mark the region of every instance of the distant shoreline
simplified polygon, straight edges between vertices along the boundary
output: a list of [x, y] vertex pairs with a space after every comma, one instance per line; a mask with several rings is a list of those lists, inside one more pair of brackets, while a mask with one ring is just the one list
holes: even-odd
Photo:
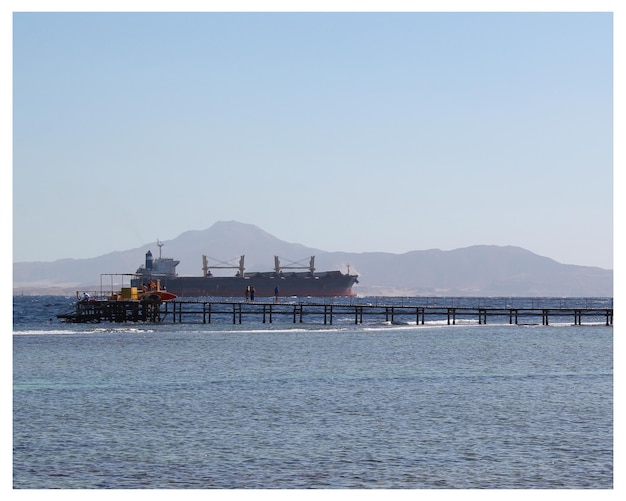
[[[547, 294], [521, 295], [511, 294], [496, 294], [480, 293], [465, 291], [414, 291], [393, 289], [386, 287], [367, 287], [362, 290], [357, 291], [357, 297], [438, 297], [442, 298], [451, 297], [483, 298], [494, 297], [512, 298], [533, 297], [539, 298], [560, 297]], [[17, 287], [13, 288], [13, 296], [65, 296], [72, 297], [76, 296], [77, 291], [99, 291], [101, 286], [54, 287]], [[592, 294], [583, 295], [569, 296], [569, 297], [592, 298], [598, 297], [611, 298], [615, 296], [600, 296]]]

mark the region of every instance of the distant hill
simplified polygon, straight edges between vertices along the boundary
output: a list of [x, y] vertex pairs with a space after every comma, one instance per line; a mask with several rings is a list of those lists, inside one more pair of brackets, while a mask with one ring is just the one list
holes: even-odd
[[[214, 259], [213, 263], [229, 261], [234, 263], [240, 255], [245, 255], [246, 271], [266, 271], [273, 268], [275, 255], [280, 256], [283, 264], [304, 260], [315, 254], [317, 270], [340, 270], [360, 273], [359, 283], [353, 289], [360, 295], [485, 296], [590, 296], [611, 297], [613, 293], [613, 271], [600, 268], [562, 264], [519, 247], [479, 245], [448, 251], [434, 249], [413, 251], [402, 254], [375, 252], [357, 253], [329, 252], [283, 241], [253, 225], [232, 221], [216, 223], [208, 229], [185, 232], [175, 239], [163, 242], [162, 257], [172, 257], [181, 261], [177, 271], [179, 275], [201, 275], [202, 254]], [[154, 242], [138, 248], [110, 253], [90, 259], [63, 259], [52, 262], [20, 262], [13, 265], [14, 294], [73, 294], [77, 289], [99, 288], [101, 274], [133, 273], [144, 261], [146, 252], [150, 249], [156, 258], [159, 254], [159, 247]], [[109, 285], [111, 277], [103, 277], [104, 285]], [[234, 270], [223, 270], [222, 274], [234, 274]], [[115, 283], [121, 283], [122, 277], [118, 276]]]

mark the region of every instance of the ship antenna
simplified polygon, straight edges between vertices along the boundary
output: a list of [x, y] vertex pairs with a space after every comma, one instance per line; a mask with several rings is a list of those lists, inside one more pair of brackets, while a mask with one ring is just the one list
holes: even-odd
[[161, 249], [164, 244], [157, 239], [157, 244], [159, 248], [159, 259], [161, 259]]

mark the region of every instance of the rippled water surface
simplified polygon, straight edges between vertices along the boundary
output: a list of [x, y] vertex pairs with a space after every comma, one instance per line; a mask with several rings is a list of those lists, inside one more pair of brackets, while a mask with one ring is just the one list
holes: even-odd
[[511, 326], [507, 325], [330, 327], [308, 326], [173, 326], [72, 326], [67, 329], [14, 330], [14, 488], [611, 488], [613, 484], [613, 377], [612, 328], [603, 326]]

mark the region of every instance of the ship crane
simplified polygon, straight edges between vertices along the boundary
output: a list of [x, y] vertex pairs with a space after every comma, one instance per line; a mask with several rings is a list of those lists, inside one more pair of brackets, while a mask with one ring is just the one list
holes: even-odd
[[244, 277], [244, 260], [245, 256], [243, 255], [239, 257], [239, 263], [236, 267], [226, 262], [224, 262], [211, 258], [213, 260], [222, 264], [209, 266], [208, 264], [207, 255], [202, 255], [203, 263], [202, 269], [204, 277], [211, 277], [210, 269], [239, 269], [238, 276]]
[[278, 276], [281, 272], [281, 270], [290, 269], [308, 269], [313, 276], [315, 269], [315, 256], [310, 256], [310, 261], [308, 266], [304, 265], [303, 262], [304, 260], [297, 262], [290, 262], [290, 265], [285, 266], [281, 266], [279, 256], [274, 256], [275, 262], [275, 272]]

